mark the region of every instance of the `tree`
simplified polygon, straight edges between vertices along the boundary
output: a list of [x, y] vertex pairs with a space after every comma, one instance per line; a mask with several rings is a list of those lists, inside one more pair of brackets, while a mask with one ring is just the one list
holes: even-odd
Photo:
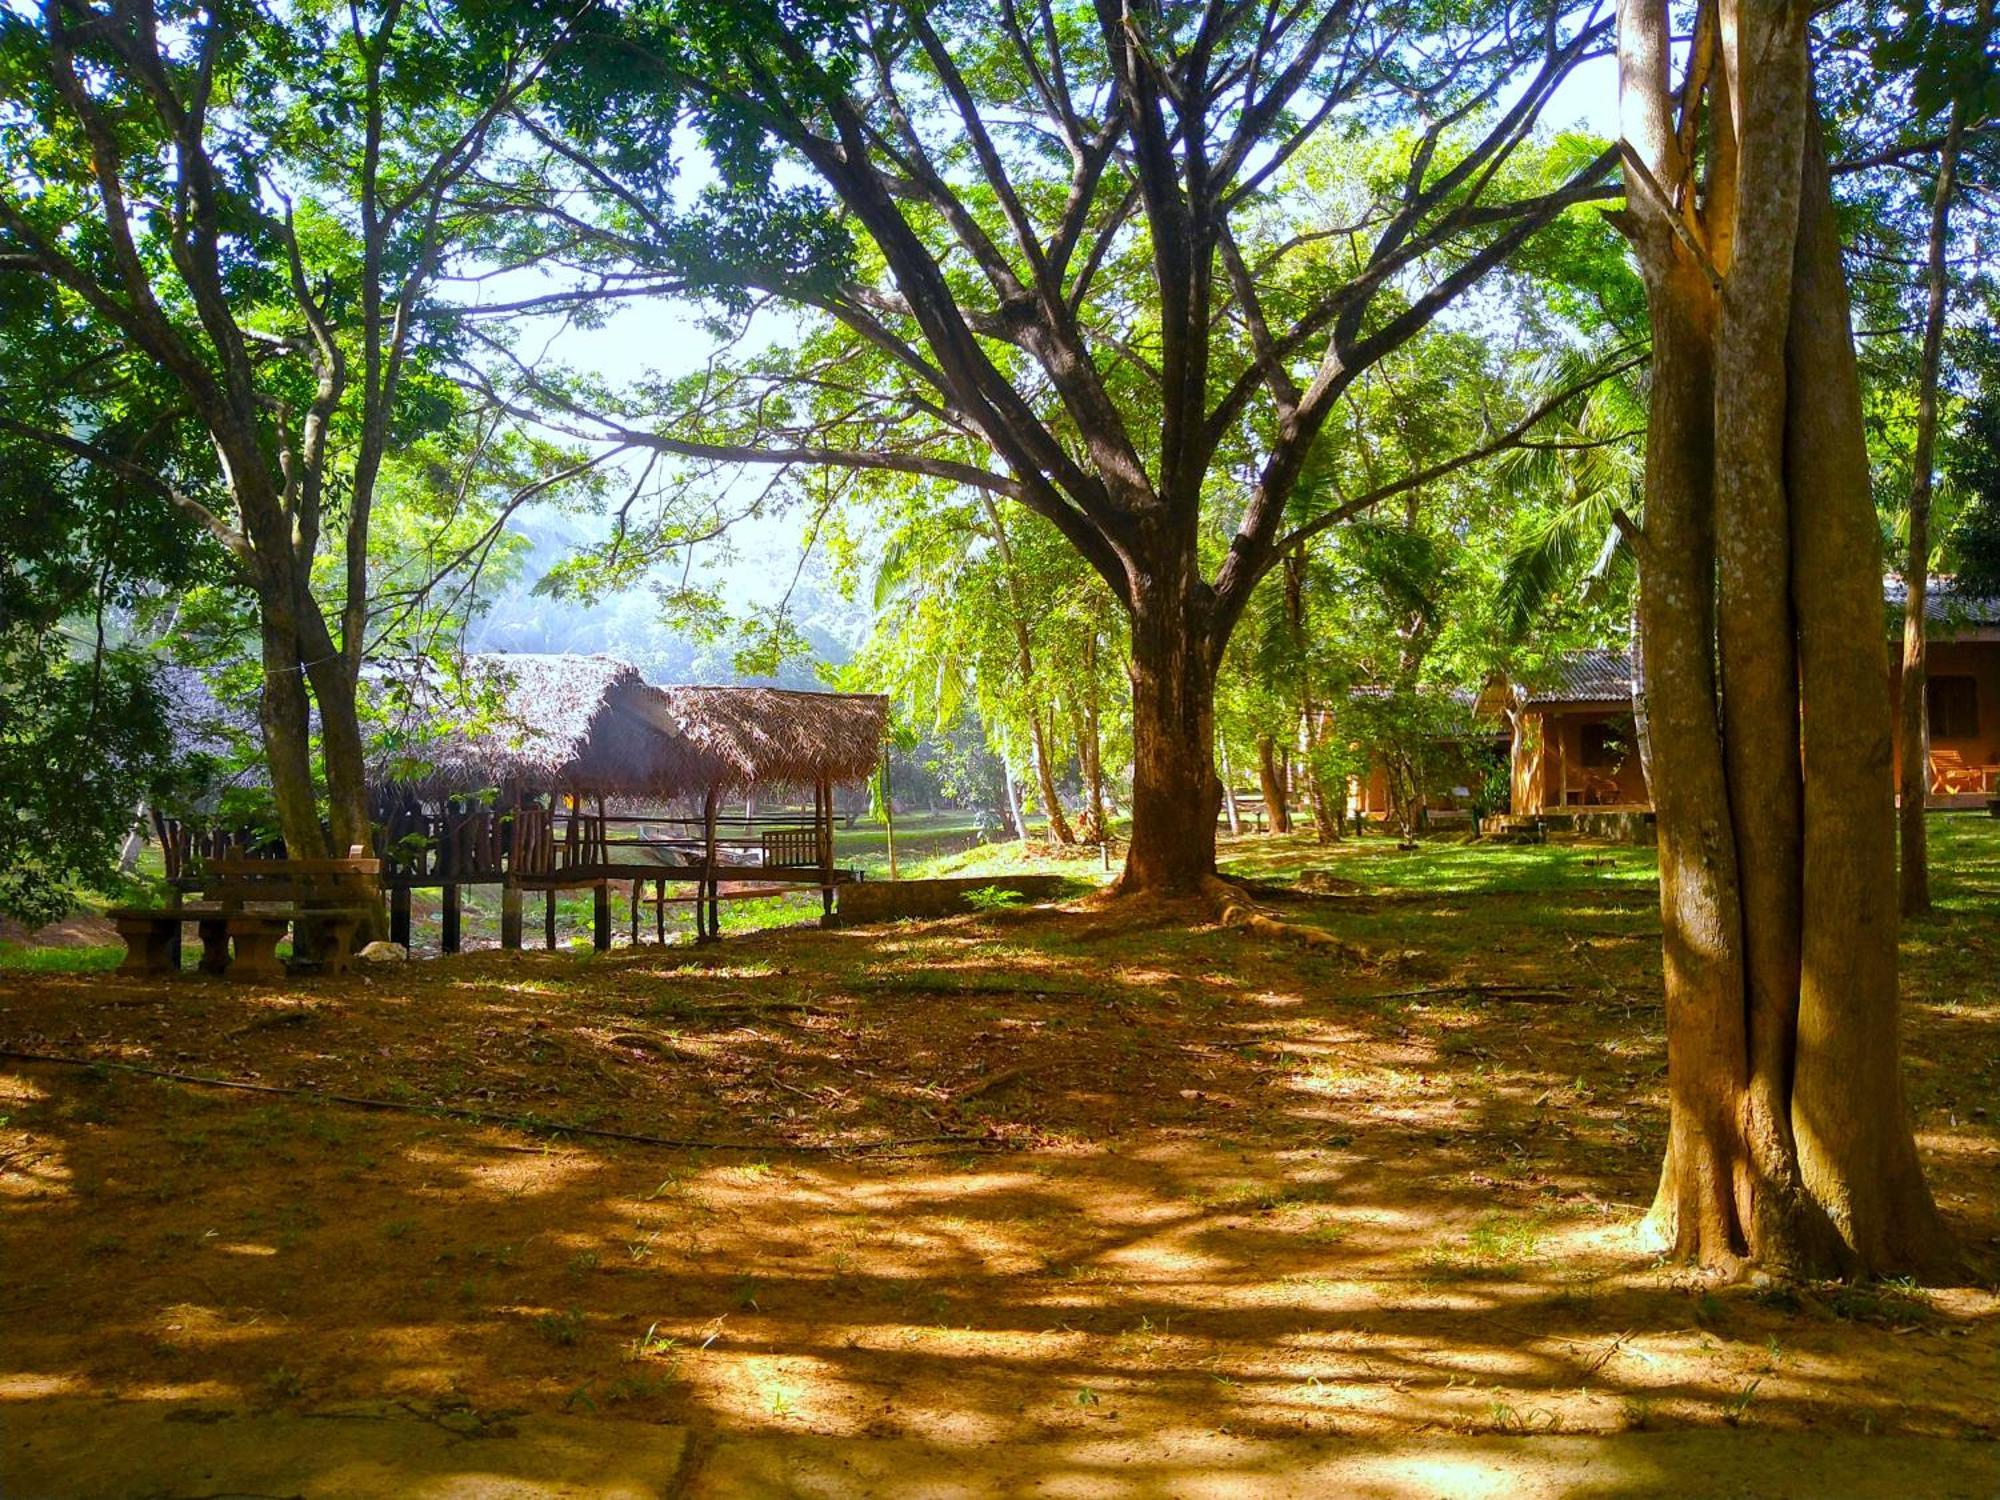
[[1654, 340], [1643, 523], [1624, 522], [1639, 565], [1643, 669], [1658, 831], [1668, 1024], [1670, 1135], [1652, 1219], [1672, 1251], [1708, 1266], [1867, 1274], [1934, 1270], [1949, 1258], [1948, 1239], [1921, 1175], [1901, 1086], [1888, 689], [1881, 654], [1880, 562], [1847, 291], [1812, 80], [1806, 8], [1703, 0], [1684, 81], [1670, 80], [1668, 6], [1655, 0], [1622, 0], [1619, 19], [1621, 106], [1629, 197], [1622, 219], [1646, 286]]
[[[48, 0], [37, 10], [0, 15], [0, 72], [6, 83], [0, 135], [10, 166], [0, 193], [0, 276], [41, 301], [44, 329], [77, 345], [75, 360], [33, 367], [34, 411], [0, 415], [10, 436], [98, 466], [163, 499], [212, 539], [257, 607], [264, 755], [281, 834], [294, 855], [371, 843], [358, 680], [370, 639], [370, 535], [377, 488], [393, 448], [455, 419], [460, 409], [435, 376], [439, 278], [480, 240], [481, 202], [508, 189], [484, 177], [506, 109], [532, 86], [551, 35], [485, 28], [457, 13], [407, 10], [401, 3], [275, 15], [254, 6]], [[102, 405], [121, 387], [144, 394], [172, 439], [121, 449], [69, 415], [79, 393]], [[323, 765], [329, 836], [323, 834], [314, 740]]]
[[2000, 98], [1988, 51], [1992, 20], [1990, 0], [1979, 0], [1963, 23], [1922, 6], [1878, 24], [1871, 60], [1885, 71], [1897, 71], [1909, 80], [1909, 115], [1900, 144], [1943, 126], [1936, 143], [1936, 166], [1923, 204], [1921, 257], [1923, 316], [1916, 375], [1916, 410], [1910, 452], [1902, 570], [1905, 587], [1898, 714], [1900, 902], [1906, 917], [1930, 910], [1926, 819], [1929, 768], [1926, 605], [1933, 554], [1932, 520], [1948, 300], [1952, 281], [1952, 217], [1960, 194], [1959, 175], [1969, 158], [1967, 134], [1991, 124]]
[[1980, 353], [1975, 373], [1977, 380], [1947, 449], [1946, 468], [1964, 499], [1951, 538], [1960, 588], [1973, 597], [2000, 598], [2000, 329], [1989, 321], [1973, 331]]
[[1101, 818], [1101, 731], [1096, 726], [1094, 654], [1099, 627], [1091, 602], [1103, 589], [1053, 530], [1029, 512], [1001, 508], [983, 493], [914, 479], [900, 484], [893, 513], [878, 496], [869, 511], [886, 524], [865, 558], [844, 519], [834, 543], [853, 587], [862, 568], [872, 564], [876, 620], [849, 676], [859, 685], [892, 692], [911, 713], [944, 731], [971, 709], [996, 753], [1012, 767], [1014, 749], [1026, 745], [1026, 767], [1051, 841], [1065, 846], [1077, 843], [1056, 784], [1069, 756], [1058, 752], [1060, 721], [1067, 715], [1086, 782], [1098, 787], [1090, 811]]
[[[719, 365], [671, 389], [652, 417], [604, 413], [544, 384], [534, 395], [582, 433], [686, 460], [926, 475], [1026, 507], [1052, 526], [1100, 577], [1128, 618], [1134, 748], [1133, 827], [1125, 889], [1193, 889], [1212, 877], [1219, 789], [1213, 766], [1214, 674], [1255, 586], [1298, 546], [1425, 476], [1387, 476], [1379, 489], [1332, 496], [1304, 485], [1334, 413], [1359, 378], [1437, 319], [1565, 210], [1603, 194], [1613, 157], [1590, 142], [1535, 139], [1537, 115], [1572, 67], [1602, 49], [1608, 25], [1596, 12], [1506, 0], [1421, 13], [1339, 0], [1252, 4], [943, 7], [892, 0], [715, 6], [703, 0], [642, 0], [566, 73], [561, 122], [578, 182], [601, 203], [606, 252], [671, 284], [785, 309], [854, 341], [832, 360], [825, 345]], [[1273, 197], [1306, 147], [1338, 137], [1372, 142], [1371, 170], [1333, 203]], [[703, 143], [721, 181], [702, 206], [697, 247], [658, 180], [680, 124]], [[787, 253], [814, 221], [831, 226], [818, 255]], [[1503, 430], [1449, 464], [1506, 446]]]
[[[116, 853], [141, 801], [155, 800], [170, 780], [173, 743], [167, 705], [147, 654], [131, 649], [131, 638], [149, 615], [222, 571], [221, 556], [148, 489], [110, 472], [0, 431], [0, 790], [0, 911], [38, 925], [67, 914], [78, 887], [109, 891], [117, 885]], [[0, 367], [11, 371], [61, 352], [40, 326], [35, 300], [6, 297], [0, 288]], [[71, 395], [72, 409], [87, 413], [100, 442], [142, 452], [166, 441], [144, 401], [122, 409], [91, 404], [81, 391]], [[24, 419], [37, 408], [9, 386], [6, 409]]]

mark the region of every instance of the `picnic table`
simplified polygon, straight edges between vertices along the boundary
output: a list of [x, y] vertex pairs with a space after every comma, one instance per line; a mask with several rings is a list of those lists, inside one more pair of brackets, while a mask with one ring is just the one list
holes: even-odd
[[355, 937], [370, 912], [355, 902], [354, 886], [361, 880], [379, 878], [382, 863], [356, 847], [347, 857], [300, 859], [224, 856], [209, 862], [200, 884], [202, 899], [161, 908], [120, 907], [108, 912], [128, 950], [119, 972], [153, 974], [178, 971], [183, 926], [194, 923], [203, 947], [201, 971], [243, 979], [277, 978], [285, 972], [275, 950], [295, 924], [311, 921], [324, 935], [326, 968], [336, 973], [345, 969], [352, 955]]

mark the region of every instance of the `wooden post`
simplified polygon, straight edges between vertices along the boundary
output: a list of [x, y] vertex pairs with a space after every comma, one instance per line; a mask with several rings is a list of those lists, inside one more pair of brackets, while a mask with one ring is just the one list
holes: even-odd
[[644, 877], [635, 877], [632, 884], [630, 909], [631, 943], [634, 948], [640, 945], [640, 912], [644, 886]]
[[818, 833], [818, 850], [823, 910], [822, 926], [831, 926], [833, 921], [833, 835], [832, 822], [833, 806], [830, 781], [822, 780], [816, 784], [816, 822]]
[[523, 926], [523, 893], [521, 888], [511, 876], [502, 883], [501, 940], [503, 950], [518, 951], [522, 948]]
[[[717, 819], [720, 787], [712, 784], [707, 790], [704, 803], [704, 830], [705, 850], [702, 882], [698, 885], [696, 908], [698, 941], [719, 937], [719, 882], [717, 878]], [[701, 917], [704, 903], [708, 909], [705, 931]]]
[[893, 806], [890, 776], [890, 753], [886, 747], [883, 753], [881, 775], [881, 791], [886, 833], [888, 873], [890, 880], [898, 879], [897, 861], [893, 820]]
[[409, 949], [412, 924], [412, 890], [407, 884], [398, 883], [390, 889], [390, 941]]
[[665, 880], [661, 878], [654, 881], [654, 892], [656, 941], [664, 946], [665, 940]]
[[456, 954], [461, 951], [461, 887], [453, 882], [442, 887], [441, 948], [445, 954]]
[[600, 878], [593, 887], [593, 949], [598, 952], [606, 952], [612, 948], [612, 925], [609, 881]]
[[544, 928], [545, 946], [548, 951], [554, 951], [557, 946], [557, 892], [552, 886], [545, 894]]

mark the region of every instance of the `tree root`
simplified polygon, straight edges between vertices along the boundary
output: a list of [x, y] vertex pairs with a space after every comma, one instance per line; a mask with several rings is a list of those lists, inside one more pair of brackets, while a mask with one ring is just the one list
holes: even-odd
[[1270, 939], [1296, 942], [1319, 952], [1360, 964], [1374, 965], [1378, 957], [1364, 949], [1317, 928], [1278, 920], [1254, 906], [1244, 888], [1218, 877], [1211, 877], [1203, 882], [1202, 893], [1213, 903], [1220, 924]]

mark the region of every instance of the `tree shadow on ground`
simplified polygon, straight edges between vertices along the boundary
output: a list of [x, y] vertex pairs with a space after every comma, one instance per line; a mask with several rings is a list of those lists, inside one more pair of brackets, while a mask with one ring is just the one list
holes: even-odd
[[[0, 1400], [113, 1396], [291, 1410], [390, 1399], [427, 1413], [553, 1412], [679, 1422], [713, 1433], [904, 1436], [942, 1444], [1159, 1442], [1186, 1446], [1313, 1436], [1574, 1433], [1731, 1426], [1990, 1437], [2000, 1302], [1981, 1289], [1715, 1287], [1653, 1262], [1631, 1235], [1660, 1151], [1663, 1081], [1650, 912], [1562, 886], [1541, 894], [1461, 892], [1369, 912], [1368, 967], [1183, 923], [1119, 931], [1114, 912], [1022, 913], [575, 958], [484, 955], [265, 993], [206, 982], [51, 977], [0, 996], [5, 1046], [665, 1136], [768, 1142], [750, 1153], [678, 1151], [235, 1094], [85, 1069], [19, 1063], [5, 1075], [1, 1257], [10, 1268]], [[1912, 1092], [1940, 1198], [1973, 1247], [2000, 1232], [1991, 1165], [1997, 1134], [1966, 1102], [1990, 1064], [1998, 996], [1991, 976], [1911, 1011]], [[1554, 984], [1560, 995], [1520, 1004], [1452, 985]]]

